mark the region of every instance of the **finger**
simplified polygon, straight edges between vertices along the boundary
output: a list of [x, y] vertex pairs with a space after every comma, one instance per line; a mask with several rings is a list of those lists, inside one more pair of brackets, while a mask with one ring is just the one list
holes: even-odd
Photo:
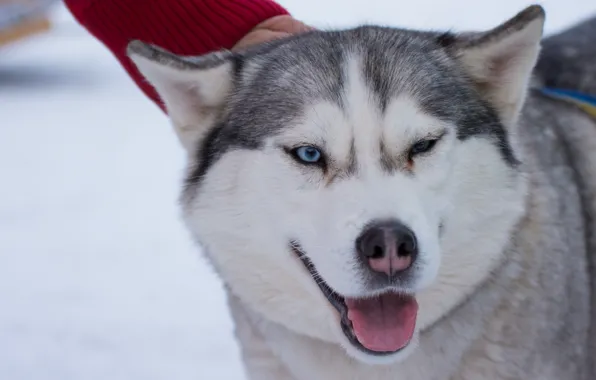
[[268, 29], [274, 31], [285, 32], [291, 34], [301, 33], [309, 31], [315, 29], [302, 22], [297, 20], [291, 16], [285, 15], [273, 17], [265, 21], [258, 25], [255, 29], [261, 29], [259, 28]]
[[290, 33], [285, 32], [262, 29], [260, 30], [255, 30], [247, 35], [235, 45], [232, 49], [232, 51], [240, 50], [249, 46], [258, 44], [277, 39], [286, 37], [290, 35]]

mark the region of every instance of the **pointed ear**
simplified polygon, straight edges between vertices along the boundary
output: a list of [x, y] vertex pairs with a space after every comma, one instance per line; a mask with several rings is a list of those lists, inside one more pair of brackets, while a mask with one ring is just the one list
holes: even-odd
[[224, 104], [233, 82], [233, 52], [218, 52], [198, 57], [188, 57], [178, 56], [154, 46], [137, 41], [133, 41], [128, 46], [127, 53], [143, 76], [152, 84], [163, 101], [178, 136], [183, 146], [188, 150], [193, 150], [197, 142], [214, 124], [218, 113]]
[[460, 62], [477, 87], [480, 92], [496, 109], [504, 126], [511, 126], [515, 124], [519, 113], [523, 105], [533, 69], [539, 54], [545, 16], [545, 12], [541, 6], [535, 5], [527, 8], [508, 21], [487, 32], [468, 34], [456, 37], [452, 45], [448, 48]]

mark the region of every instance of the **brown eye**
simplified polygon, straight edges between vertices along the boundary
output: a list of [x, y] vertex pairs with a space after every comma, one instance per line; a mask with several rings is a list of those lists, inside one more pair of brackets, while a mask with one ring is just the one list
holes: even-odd
[[422, 140], [416, 143], [410, 148], [409, 155], [410, 158], [414, 157], [414, 156], [428, 152], [435, 146], [438, 140], [439, 139], [425, 139], [427, 140]]

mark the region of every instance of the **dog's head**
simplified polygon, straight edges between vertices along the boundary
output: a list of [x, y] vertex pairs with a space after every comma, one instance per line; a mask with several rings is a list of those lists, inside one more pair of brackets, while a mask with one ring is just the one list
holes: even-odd
[[370, 27], [328, 32], [317, 31], [266, 44], [241, 53], [220, 52], [198, 57], [181, 57], [139, 42], [130, 43], [129, 55], [161, 95], [178, 135], [189, 156], [189, 170], [181, 199], [187, 224], [230, 289], [253, 311], [298, 333], [342, 345], [350, 355], [368, 362], [382, 362], [406, 356], [419, 331], [437, 321], [472, 292], [502, 260], [502, 253], [524, 209], [525, 184], [515, 137], [516, 123], [538, 52], [544, 18], [543, 9], [534, 5], [492, 31], [459, 35]]

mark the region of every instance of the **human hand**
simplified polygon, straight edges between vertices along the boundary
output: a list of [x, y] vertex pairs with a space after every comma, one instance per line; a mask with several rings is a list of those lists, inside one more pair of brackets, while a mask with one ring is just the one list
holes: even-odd
[[240, 50], [249, 46], [289, 36], [293, 34], [302, 33], [314, 29], [289, 15], [283, 15], [279, 16], [273, 17], [259, 24], [233, 47], [232, 50]]

